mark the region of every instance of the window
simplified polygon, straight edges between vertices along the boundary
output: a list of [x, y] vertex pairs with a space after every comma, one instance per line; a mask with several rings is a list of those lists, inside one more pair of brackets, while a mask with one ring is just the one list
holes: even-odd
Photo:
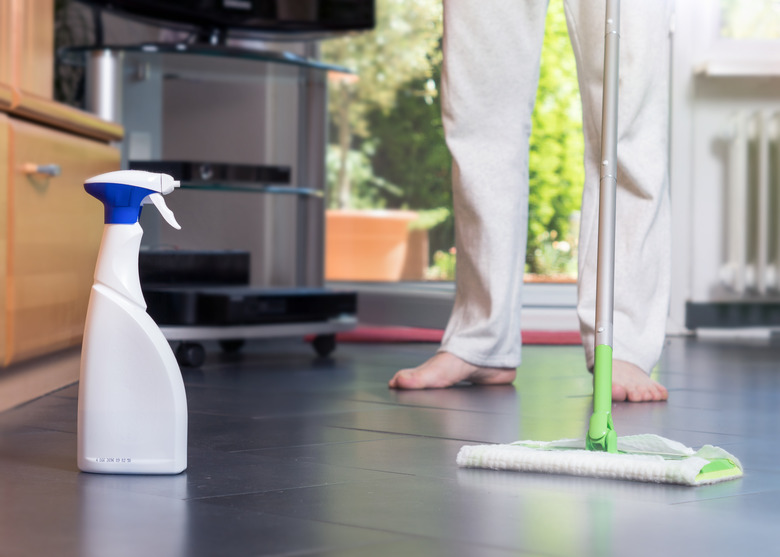
[[[328, 152], [328, 206], [326, 244], [326, 279], [342, 281], [452, 281], [456, 259], [450, 183], [450, 157], [444, 141], [440, 111], [439, 86], [441, 71], [441, 0], [377, 0], [377, 28], [372, 32], [323, 43], [323, 60], [353, 69], [356, 73], [330, 75], [330, 144]], [[575, 281], [578, 219], [584, 175], [581, 111], [575, 64], [568, 36], [562, 0], [550, 3], [530, 154], [529, 238], [526, 263], [527, 281]]]
[[721, 15], [720, 30], [720, 37], [730, 39], [745, 39], [774, 40], [780, 38], [780, 0], [720, 0]]

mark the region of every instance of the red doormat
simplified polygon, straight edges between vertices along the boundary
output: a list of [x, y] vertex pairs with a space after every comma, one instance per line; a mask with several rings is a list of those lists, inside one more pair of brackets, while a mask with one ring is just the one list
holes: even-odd
[[[352, 343], [440, 343], [443, 335], [444, 330], [406, 327], [378, 327], [360, 326], [351, 331], [336, 333], [337, 342]], [[581, 337], [579, 331], [546, 331], [531, 330], [522, 332], [523, 345], [581, 345]]]

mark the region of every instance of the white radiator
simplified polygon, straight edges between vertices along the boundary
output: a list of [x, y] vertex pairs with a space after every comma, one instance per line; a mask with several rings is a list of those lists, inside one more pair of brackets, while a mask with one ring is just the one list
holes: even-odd
[[734, 294], [752, 297], [777, 294], [780, 289], [780, 173], [777, 168], [780, 157], [780, 112], [759, 111], [755, 112], [739, 112], [734, 115], [727, 135], [728, 155], [725, 201], [724, 262], [720, 274], [721, 280]]

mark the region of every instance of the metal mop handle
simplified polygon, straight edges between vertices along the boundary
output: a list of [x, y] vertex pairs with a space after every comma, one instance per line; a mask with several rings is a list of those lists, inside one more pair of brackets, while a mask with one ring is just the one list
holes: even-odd
[[594, 411], [589, 425], [587, 444], [591, 450], [616, 451], [616, 436], [612, 425], [611, 406], [614, 285], [615, 215], [617, 176], [617, 122], [619, 55], [619, 27], [620, 7], [619, 0], [606, 0], [605, 47], [603, 85], [601, 161], [599, 208], [596, 313], [594, 384]]

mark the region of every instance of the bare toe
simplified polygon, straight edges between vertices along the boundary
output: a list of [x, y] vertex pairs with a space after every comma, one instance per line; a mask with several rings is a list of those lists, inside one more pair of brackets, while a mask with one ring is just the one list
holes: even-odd
[[665, 387], [652, 379], [645, 372], [635, 365], [621, 360], [614, 360], [613, 365], [613, 400], [618, 401], [642, 402], [667, 400], [668, 392]]
[[390, 388], [407, 389], [419, 389], [442, 388], [451, 386], [462, 381], [468, 381], [475, 384], [509, 384], [515, 379], [516, 372], [514, 368], [494, 368], [482, 367], [471, 364], [447, 352], [440, 352], [417, 368], [404, 369], [397, 372], [388, 384]]
[[389, 383], [389, 387], [393, 388], [408, 389], [419, 389], [424, 388], [425, 378], [423, 373], [422, 377], [419, 373], [420, 368], [412, 368], [398, 371]]
[[628, 394], [625, 388], [620, 385], [617, 385], [613, 383], [612, 388], [612, 400], [615, 402], [621, 402], [627, 400]]

